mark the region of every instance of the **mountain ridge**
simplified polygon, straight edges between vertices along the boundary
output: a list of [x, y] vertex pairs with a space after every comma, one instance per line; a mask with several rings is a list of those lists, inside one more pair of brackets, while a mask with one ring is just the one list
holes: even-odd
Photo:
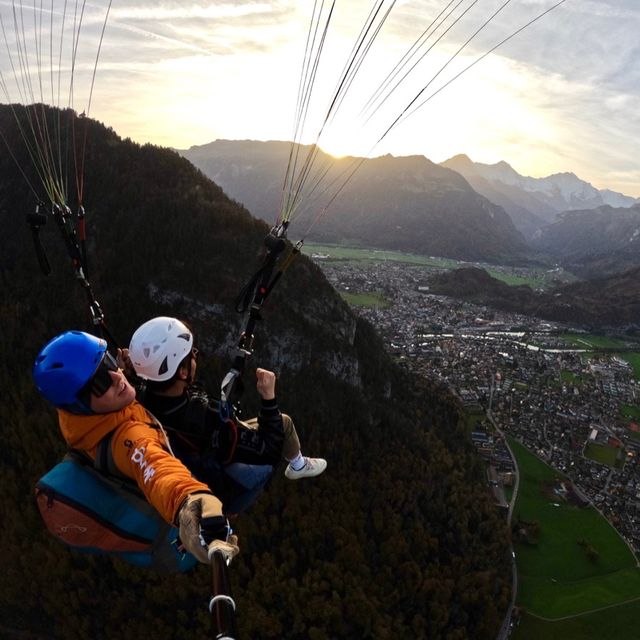
[[566, 268], [584, 277], [590, 277], [624, 271], [640, 264], [640, 203], [627, 208], [616, 208], [606, 205], [595, 209], [567, 211], [559, 215], [555, 222], [540, 229], [532, 239], [532, 244], [542, 251], [551, 255]]
[[511, 217], [516, 227], [529, 239], [544, 225], [555, 222], [557, 216], [565, 211], [593, 209], [606, 205], [617, 207], [632, 207], [638, 200], [609, 189], [599, 190], [577, 176], [572, 172], [561, 172], [538, 178], [520, 175], [505, 160], [494, 164], [476, 163], [464, 154], [459, 154], [439, 164], [457, 171], [463, 175], [477, 191], [504, 208]]
[[[313, 240], [328, 242], [359, 242], [369, 246], [463, 259], [496, 262], [524, 262], [533, 258], [522, 237], [503, 210], [473, 190], [462, 176], [419, 155], [397, 157], [387, 155], [365, 160], [331, 206], [331, 212], [323, 217], [321, 223], [313, 227]], [[288, 162], [290, 144], [284, 142], [216, 141], [180, 152], [257, 216], [266, 220], [274, 220], [279, 209], [285, 170]], [[319, 151], [321, 161], [330, 164], [332, 173], [327, 174], [326, 182], [348, 170], [354, 158], [333, 159]]]

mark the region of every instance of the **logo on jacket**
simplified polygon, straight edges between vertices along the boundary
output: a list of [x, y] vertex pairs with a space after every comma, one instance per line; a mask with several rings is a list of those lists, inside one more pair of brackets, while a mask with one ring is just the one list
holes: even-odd
[[144, 485], [155, 475], [155, 469], [149, 465], [145, 458], [145, 447], [141, 447], [135, 449], [131, 459], [134, 463], [138, 465], [143, 472]]

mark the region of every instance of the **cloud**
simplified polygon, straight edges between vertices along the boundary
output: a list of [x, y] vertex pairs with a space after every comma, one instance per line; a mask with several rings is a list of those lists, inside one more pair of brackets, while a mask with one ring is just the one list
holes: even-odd
[[294, 10], [289, 2], [232, 2], [220, 3], [200, 2], [182, 3], [172, 2], [159, 4], [152, 2], [135, 2], [114, 10], [111, 27], [129, 33], [132, 37], [130, 45], [134, 50], [138, 48], [137, 35], [157, 41], [154, 47], [142, 47], [141, 54], [170, 57], [178, 57], [198, 52], [210, 55], [230, 55], [236, 53], [263, 52], [277, 45], [279, 41], [278, 31], [282, 31], [281, 25], [287, 25]]
[[[597, 184], [640, 195], [640, 176], [637, 171], [640, 91], [640, 3], [636, 0], [567, 0], [475, 66], [439, 94], [388, 139], [390, 153], [470, 152], [472, 148], [533, 172], [572, 171]], [[289, 136], [312, 4], [289, 0], [222, 0], [137, 0], [113, 4], [100, 59], [93, 112], [121, 133], [142, 141], [154, 141], [181, 147], [207, 142], [211, 136], [270, 139]], [[352, 99], [342, 104], [343, 120], [335, 124], [341, 138], [355, 128], [360, 107], [447, 3], [443, 0], [398, 0], [354, 81]], [[506, 0], [463, 0], [452, 16], [469, 9], [390, 97], [374, 124], [380, 134], [460, 47]], [[310, 118], [322, 116], [349, 53], [372, 6], [370, 0], [338, 1], [327, 40], [324, 60], [318, 73]], [[429, 87], [424, 98], [494, 46], [558, 0], [510, 0]], [[78, 90], [89, 81], [107, 0], [94, 0], [87, 5], [82, 39], [83, 53], [76, 69]], [[0, 0], [0, 13], [10, 19], [12, 2]], [[7, 56], [0, 56], [0, 71], [7, 73]], [[450, 19], [431, 38], [431, 43], [450, 25]]]

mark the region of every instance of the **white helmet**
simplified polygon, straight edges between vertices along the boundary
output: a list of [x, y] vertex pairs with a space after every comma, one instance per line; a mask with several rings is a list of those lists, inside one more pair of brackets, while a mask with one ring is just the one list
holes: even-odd
[[164, 317], [156, 317], [146, 322], [139, 327], [132, 336], [129, 347], [129, 355], [136, 372], [143, 379], [160, 382], [170, 380], [176, 372], [180, 364], [191, 351], [193, 346], [193, 335], [186, 325], [176, 318]]

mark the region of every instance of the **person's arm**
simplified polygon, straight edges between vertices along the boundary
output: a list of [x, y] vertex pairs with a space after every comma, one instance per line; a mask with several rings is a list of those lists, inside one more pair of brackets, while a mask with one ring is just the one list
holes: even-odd
[[239, 552], [237, 536], [231, 534], [227, 519], [224, 515], [221, 501], [213, 494], [208, 486], [194, 479], [188, 469], [163, 447], [164, 434], [143, 423], [134, 423], [117, 433], [112, 444], [114, 459], [119, 469], [134, 479], [148, 500], [168, 523], [179, 527], [180, 539], [188, 551], [200, 562], [209, 564], [212, 551], [220, 551], [228, 562]]
[[[121, 472], [135, 481], [147, 499], [168, 523], [175, 524], [178, 510], [189, 495], [198, 492], [212, 492], [207, 485], [195, 479], [187, 468], [164, 447], [164, 437], [161, 432], [141, 422], [133, 422], [117, 430], [112, 440], [112, 451], [115, 464]], [[219, 515], [222, 515], [222, 504], [215, 498], [219, 507]]]

